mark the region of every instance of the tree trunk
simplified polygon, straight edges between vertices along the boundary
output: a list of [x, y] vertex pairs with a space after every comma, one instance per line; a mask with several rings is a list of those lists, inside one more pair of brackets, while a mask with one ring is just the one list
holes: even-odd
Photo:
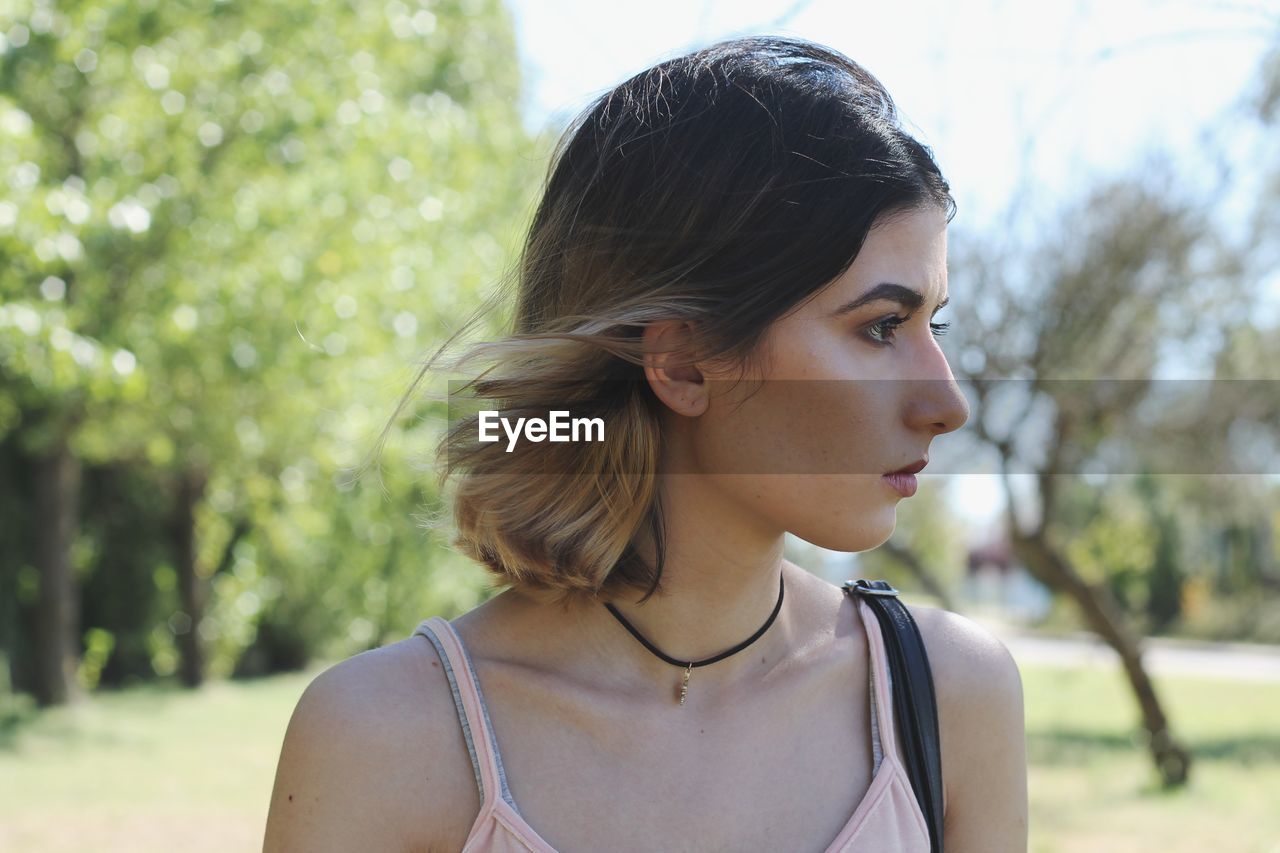
[[1104, 588], [1096, 588], [1087, 583], [1062, 555], [1046, 541], [1043, 529], [1030, 536], [1021, 533], [1015, 525], [1011, 533], [1014, 552], [1037, 579], [1054, 589], [1068, 595], [1076, 602], [1089, 627], [1116, 651], [1138, 703], [1152, 756], [1165, 788], [1180, 786], [1187, 781], [1191, 762], [1190, 752], [1174, 739], [1154, 686], [1143, 665], [1140, 641], [1128, 628], [1120, 611]]
[[205, 585], [197, 571], [195, 512], [207, 482], [203, 472], [187, 470], [179, 473], [171, 522], [171, 541], [181, 607], [186, 616], [176, 637], [180, 658], [179, 676], [185, 686], [193, 688], [203, 684], [205, 672], [205, 659], [199, 633], [206, 597]]
[[35, 663], [33, 694], [40, 707], [66, 704], [84, 698], [76, 680], [79, 658], [77, 634], [79, 621], [78, 588], [70, 556], [77, 525], [81, 467], [69, 444], [69, 431], [64, 430], [34, 461], [36, 565], [39, 575], [39, 593], [35, 610]]

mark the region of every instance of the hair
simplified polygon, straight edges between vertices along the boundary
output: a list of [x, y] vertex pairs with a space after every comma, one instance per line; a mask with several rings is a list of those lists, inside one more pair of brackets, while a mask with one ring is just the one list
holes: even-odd
[[[549, 409], [570, 408], [576, 416], [603, 417], [610, 436], [601, 443], [480, 444], [475, 417], [455, 420], [436, 449], [442, 487], [453, 480], [454, 547], [491, 570], [491, 587], [509, 586], [562, 605], [581, 595], [607, 598], [643, 591], [645, 600], [659, 589], [665, 559], [663, 514], [656, 488], [664, 408], [644, 379], [644, 326], [663, 320], [689, 320], [691, 352], [749, 369], [761, 355], [758, 346], [770, 324], [832, 282], [851, 266], [871, 230], [898, 215], [935, 206], [954, 218], [956, 206], [930, 150], [902, 129], [893, 100], [876, 77], [842, 53], [806, 40], [775, 35], [729, 39], [659, 63], [602, 94], [572, 121], [554, 148], [542, 193], [518, 259], [512, 268], [515, 313], [509, 333], [497, 340], [474, 343], [450, 366], [459, 370], [483, 361], [490, 365], [463, 387], [500, 401], [504, 414], [545, 416]], [[456, 338], [508, 297], [500, 290], [422, 366], [384, 430], [378, 445], [423, 377]], [[655, 551], [650, 562], [637, 546], [646, 536]]]

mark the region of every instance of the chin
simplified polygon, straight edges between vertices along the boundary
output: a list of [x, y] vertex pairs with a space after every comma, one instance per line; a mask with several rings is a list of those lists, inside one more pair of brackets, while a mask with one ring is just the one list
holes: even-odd
[[838, 522], [825, 524], [815, 524], [811, 522], [803, 526], [791, 528], [790, 532], [799, 538], [818, 547], [832, 551], [852, 553], [874, 550], [888, 540], [896, 528], [896, 511], [891, 507], [887, 513], [877, 512], [862, 515], [850, 514], [846, 523], [842, 524]]

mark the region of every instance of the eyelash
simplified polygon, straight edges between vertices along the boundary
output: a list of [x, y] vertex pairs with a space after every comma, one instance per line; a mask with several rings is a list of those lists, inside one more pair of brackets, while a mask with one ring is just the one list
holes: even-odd
[[[867, 328], [873, 330], [885, 327], [891, 331], [906, 322], [910, 318], [894, 317], [889, 317]], [[951, 323], [930, 323], [931, 334], [936, 338], [940, 337], [945, 334]], [[879, 346], [891, 346], [892, 344], [885, 340], [869, 337], [870, 341]]]

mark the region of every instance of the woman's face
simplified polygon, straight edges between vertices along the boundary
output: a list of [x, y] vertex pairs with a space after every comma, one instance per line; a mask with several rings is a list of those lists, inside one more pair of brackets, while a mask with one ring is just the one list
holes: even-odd
[[[851, 268], [820, 292], [771, 326], [761, 344], [764, 366], [753, 375], [763, 382], [745, 381], [736, 387], [707, 372], [705, 411], [684, 423], [680, 464], [711, 478], [710, 484], [768, 528], [781, 528], [821, 547], [847, 552], [868, 550], [888, 540], [896, 524], [896, 505], [904, 498], [883, 475], [927, 457], [934, 437], [961, 428], [970, 411], [930, 325], [934, 313], [948, 298], [945, 213], [932, 207], [893, 218], [872, 230]], [[898, 302], [887, 282], [917, 293], [918, 307]]]

